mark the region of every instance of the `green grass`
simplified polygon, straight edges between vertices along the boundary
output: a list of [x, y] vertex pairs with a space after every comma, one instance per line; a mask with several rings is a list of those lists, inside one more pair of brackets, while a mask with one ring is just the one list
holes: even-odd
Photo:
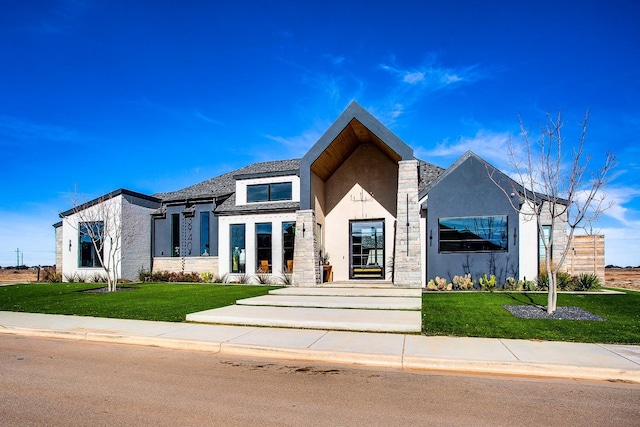
[[551, 340], [583, 342], [640, 344], [640, 292], [626, 291], [626, 295], [582, 295], [558, 294], [558, 306], [576, 306], [607, 319], [607, 321], [594, 321], [531, 319], [522, 319], [516, 318], [501, 306], [508, 305], [537, 304], [546, 306], [547, 294], [528, 294], [515, 292], [473, 293], [427, 293], [423, 295], [423, 332], [427, 335], [434, 335]]
[[195, 284], [151, 283], [128, 285], [135, 289], [106, 294], [80, 292], [84, 290], [105, 286], [101, 284], [73, 283], [55, 283], [51, 284], [25, 284], [0, 287], [0, 311], [14, 311], [132, 319], [162, 321], [182, 322], [188, 313], [230, 305], [239, 299], [262, 295], [277, 287], [261, 286]]

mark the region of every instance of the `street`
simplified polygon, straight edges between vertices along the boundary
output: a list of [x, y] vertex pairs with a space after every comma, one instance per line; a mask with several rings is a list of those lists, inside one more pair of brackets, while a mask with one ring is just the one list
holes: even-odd
[[100, 426], [129, 425], [406, 425], [459, 425], [526, 426], [561, 425], [638, 426], [640, 418], [640, 385], [581, 381], [403, 372], [388, 370], [260, 359], [250, 360], [206, 353], [112, 344], [59, 340], [0, 334], [0, 425]]

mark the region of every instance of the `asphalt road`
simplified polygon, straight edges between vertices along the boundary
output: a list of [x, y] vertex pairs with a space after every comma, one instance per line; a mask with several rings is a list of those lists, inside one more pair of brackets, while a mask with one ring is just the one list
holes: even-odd
[[400, 372], [396, 371], [280, 361], [237, 359], [206, 353], [110, 344], [47, 339], [0, 334], [0, 426], [43, 425], [53, 426], [194, 425], [310, 425], [440, 425], [543, 426], [547, 425], [588, 426], [640, 426], [640, 386], [620, 383], [595, 382]]

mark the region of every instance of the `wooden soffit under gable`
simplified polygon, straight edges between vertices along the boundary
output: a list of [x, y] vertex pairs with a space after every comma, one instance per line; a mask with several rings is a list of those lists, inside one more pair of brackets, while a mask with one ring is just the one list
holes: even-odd
[[356, 117], [353, 117], [311, 165], [311, 171], [323, 180], [326, 181], [355, 150], [362, 144], [370, 143], [374, 145], [382, 152], [395, 162], [402, 160], [403, 156], [394, 150], [390, 145], [386, 143]]

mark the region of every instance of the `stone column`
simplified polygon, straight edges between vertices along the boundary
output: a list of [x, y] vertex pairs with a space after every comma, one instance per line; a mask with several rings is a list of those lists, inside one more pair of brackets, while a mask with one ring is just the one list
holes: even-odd
[[307, 287], [312, 286], [316, 286], [321, 282], [319, 258], [317, 243], [315, 213], [313, 210], [300, 210], [296, 212], [296, 223], [294, 256], [292, 282], [294, 286]]
[[424, 260], [421, 251], [419, 218], [418, 185], [418, 160], [410, 160], [398, 162], [397, 215], [395, 237], [394, 272], [394, 286], [417, 288], [421, 287], [421, 264]]

